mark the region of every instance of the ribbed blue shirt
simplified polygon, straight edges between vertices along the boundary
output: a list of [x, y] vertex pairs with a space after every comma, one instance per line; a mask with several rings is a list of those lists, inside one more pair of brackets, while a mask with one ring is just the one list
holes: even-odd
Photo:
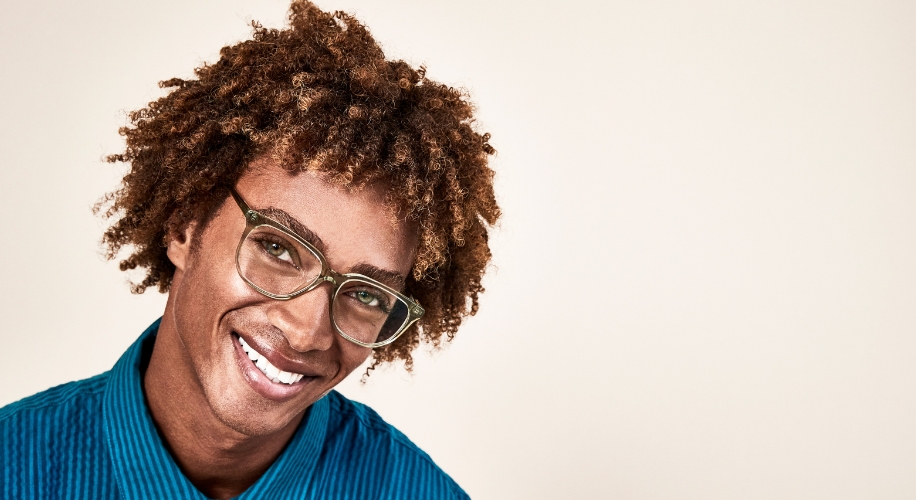
[[[4, 499], [201, 499], [205, 498], [180, 471], [156, 431], [142, 391], [142, 373], [150, 355], [158, 327], [158, 320], [131, 346], [110, 371], [85, 380], [64, 384], [0, 408], [0, 493]], [[238, 499], [467, 499], [465, 492], [422, 451], [372, 410], [333, 391], [312, 405], [285, 450], [264, 475]]]

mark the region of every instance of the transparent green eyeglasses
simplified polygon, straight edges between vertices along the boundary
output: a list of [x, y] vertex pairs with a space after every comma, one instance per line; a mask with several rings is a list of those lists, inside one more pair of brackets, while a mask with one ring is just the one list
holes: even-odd
[[236, 251], [236, 262], [239, 275], [253, 288], [265, 296], [279, 300], [288, 300], [310, 291], [327, 281], [333, 285], [330, 304], [330, 315], [333, 326], [342, 337], [361, 346], [372, 348], [388, 345], [424, 315], [424, 309], [414, 300], [378, 281], [360, 274], [340, 274], [330, 269], [326, 259], [318, 249], [284, 225], [250, 208], [234, 189], [229, 190], [245, 217], [247, 225]]

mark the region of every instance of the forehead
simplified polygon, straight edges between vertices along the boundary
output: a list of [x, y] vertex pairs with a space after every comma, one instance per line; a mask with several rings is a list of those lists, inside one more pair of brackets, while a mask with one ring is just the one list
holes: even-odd
[[[323, 243], [325, 254], [331, 266], [338, 272], [348, 272], [351, 268], [360, 264], [369, 264], [406, 275], [412, 267], [417, 247], [417, 227], [407, 221], [394, 218], [385, 201], [387, 186], [380, 184], [370, 185], [355, 191], [330, 184], [317, 174], [310, 172], [291, 172], [281, 167], [273, 159], [266, 158], [254, 161], [237, 183], [236, 189], [253, 209], [272, 212], [283, 211], [296, 222], [288, 225], [293, 229], [300, 224], [318, 236]], [[288, 223], [281, 218], [279, 222]]]

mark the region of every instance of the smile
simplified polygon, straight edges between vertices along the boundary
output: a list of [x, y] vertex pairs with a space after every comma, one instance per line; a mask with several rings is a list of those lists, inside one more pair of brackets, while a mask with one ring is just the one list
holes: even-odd
[[269, 362], [265, 356], [258, 352], [239, 336], [238, 338], [242, 348], [251, 360], [260, 371], [266, 375], [268, 379], [275, 383], [281, 383], [291, 385], [301, 380], [305, 375], [284, 371], [279, 369]]

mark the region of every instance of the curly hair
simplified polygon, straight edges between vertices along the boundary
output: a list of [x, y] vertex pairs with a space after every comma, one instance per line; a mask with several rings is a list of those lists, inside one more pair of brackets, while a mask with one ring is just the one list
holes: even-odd
[[145, 278], [130, 285], [135, 294], [155, 285], [163, 294], [169, 290], [175, 269], [166, 254], [166, 243], [195, 220], [204, 224], [227, 197], [230, 189], [254, 159], [268, 155], [291, 171], [314, 171], [331, 183], [353, 190], [378, 181], [387, 187], [386, 202], [392, 215], [414, 221], [420, 234], [416, 258], [404, 291], [424, 305], [426, 316], [394, 343], [373, 351], [372, 367], [400, 360], [411, 370], [411, 353], [422, 341], [435, 346], [452, 339], [464, 317], [477, 313], [482, 276], [491, 257], [487, 230], [501, 215], [493, 191], [493, 172], [487, 161], [496, 151], [489, 144], [490, 135], [475, 132], [473, 109], [466, 92], [426, 79], [424, 66], [415, 69], [403, 61], [389, 61], [364, 25], [344, 12], [325, 13], [308, 1], [296, 0], [291, 4], [288, 29], [267, 29], [252, 21], [253, 39], [222, 48], [219, 61], [196, 68], [195, 79], [172, 79], [160, 82], [160, 87], [171, 89], [167, 95], [128, 115], [130, 123], [119, 131], [126, 139], [125, 152], [106, 157], [108, 162], [123, 162], [131, 165], [119, 189], [100, 199], [94, 211], [115, 220], [101, 239], [109, 259], [115, 259], [123, 249], [130, 254], [120, 262], [120, 270], [146, 269]]

